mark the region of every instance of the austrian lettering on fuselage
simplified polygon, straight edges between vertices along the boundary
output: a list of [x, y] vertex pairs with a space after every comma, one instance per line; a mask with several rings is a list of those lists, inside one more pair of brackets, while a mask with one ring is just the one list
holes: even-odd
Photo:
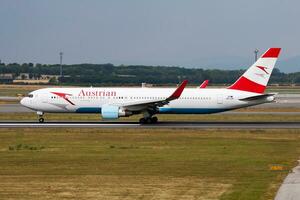
[[98, 97], [105, 96], [117, 96], [117, 92], [116, 91], [112, 91], [98, 90], [87, 90], [81, 89], [78, 95], [79, 96], [100, 96]]

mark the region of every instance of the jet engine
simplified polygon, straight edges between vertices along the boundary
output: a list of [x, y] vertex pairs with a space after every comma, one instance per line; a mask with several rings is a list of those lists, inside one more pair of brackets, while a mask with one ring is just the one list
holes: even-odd
[[132, 112], [128, 111], [126, 111], [122, 108], [118, 107], [120, 106], [110, 105], [103, 105], [101, 109], [101, 114], [103, 119], [118, 119], [120, 117], [126, 117], [132, 115]]

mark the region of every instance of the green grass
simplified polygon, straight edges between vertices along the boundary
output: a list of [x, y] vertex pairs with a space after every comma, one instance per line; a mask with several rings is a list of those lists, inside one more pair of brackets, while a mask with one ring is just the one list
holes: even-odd
[[0, 88], [0, 96], [8, 96], [15, 97], [20, 94], [25, 95], [32, 91], [32, 89], [26, 89], [25, 85], [24, 88]]
[[300, 94], [300, 90], [298, 89], [269, 89], [265, 92], [268, 93], [272, 93], [287, 94]]
[[[27, 129], [0, 129], [0, 199], [12, 198], [23, 199], [59, 198], [74, 199], [96, 198], [101, 199], [224, 199], [272, 199], [281, 182], [291, 168], [295, 165], [300, 153], [300, 130], [213, 130], [167, 129], [156, 130], [146, 129], [71, 129], [65, 128], [43, 129]], [[269, 168], [273, 165], [279, 165], [285, 168], [281, 171], [273, 171]]]
[[[236, 114], [232, 115], [222, 114], [195, 115], [172, 115], [163, 114], [157, 115], [160, 121], [197, 121], [201, 122], [212, 121], [239, 121], [244, 122], [251, 121], [255, 122], [256, 121], [282, 121], [286, 122], [291, 121], [295, 122], [300, 121], [300, 114], [284, 115], [284, 118], [282, 115], [258, 114]], [[70, 120], [77, 121], [102, 121], [100, 114], [69, 114], [65, 113], [61, 114], [47, 113], [44, 116], [46, 122], [53, 121], [66, 121]], [[0, 113], [0, 120], [28, 120], [37, 121], [37, 117], [36, 113]], [[133, 121], [137, 122], [142, 115], [134, 115], [134, 116], [122, 118], [113, 121]]]

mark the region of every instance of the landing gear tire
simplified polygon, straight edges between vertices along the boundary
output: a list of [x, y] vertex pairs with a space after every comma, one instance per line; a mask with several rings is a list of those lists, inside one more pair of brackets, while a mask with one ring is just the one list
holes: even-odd
[[157, 123], [158, 119], [157, 117], [151, 117], [153, 118], [148, 117], [150, 118], [140, 118], [139, 122], [141, 123], [139, 124], [152, 124]]
[[39, 123], [43, 123], [44, 121], [44, 117], [43, 119], [44, 112], [40, 111], [37, 111], [37, 116], [38, 114], [39, 120], [38, 118]]
[[152, 122], [152, 118], [147, 118], [146, 121], [147, 124], [151, 124]]
[[139, 123], [141, 124], [145, 124], [146, 123], [146, 119], [144, 118], [140, 118]]
[[156, 117], [152, 117], [151, 119], [152, 123], [157, 123], [158, 122], [158, 118]]

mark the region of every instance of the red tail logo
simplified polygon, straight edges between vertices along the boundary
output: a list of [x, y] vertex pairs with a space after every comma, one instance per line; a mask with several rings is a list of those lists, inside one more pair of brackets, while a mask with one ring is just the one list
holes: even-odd
[[255, 64], [250, 67], [235, 83], [228, 87], [229, 89], [233, 89], [250, 92], [259, 93], [263, 93], [265, 90], [269, 80], [271, 74], [281, 49], [279, 48], [269, 48], [255, 63]]
[[255, 66], [265, 72], [266, 74], [270, 74], [265, 70], [269, 68], [262, 66]]

